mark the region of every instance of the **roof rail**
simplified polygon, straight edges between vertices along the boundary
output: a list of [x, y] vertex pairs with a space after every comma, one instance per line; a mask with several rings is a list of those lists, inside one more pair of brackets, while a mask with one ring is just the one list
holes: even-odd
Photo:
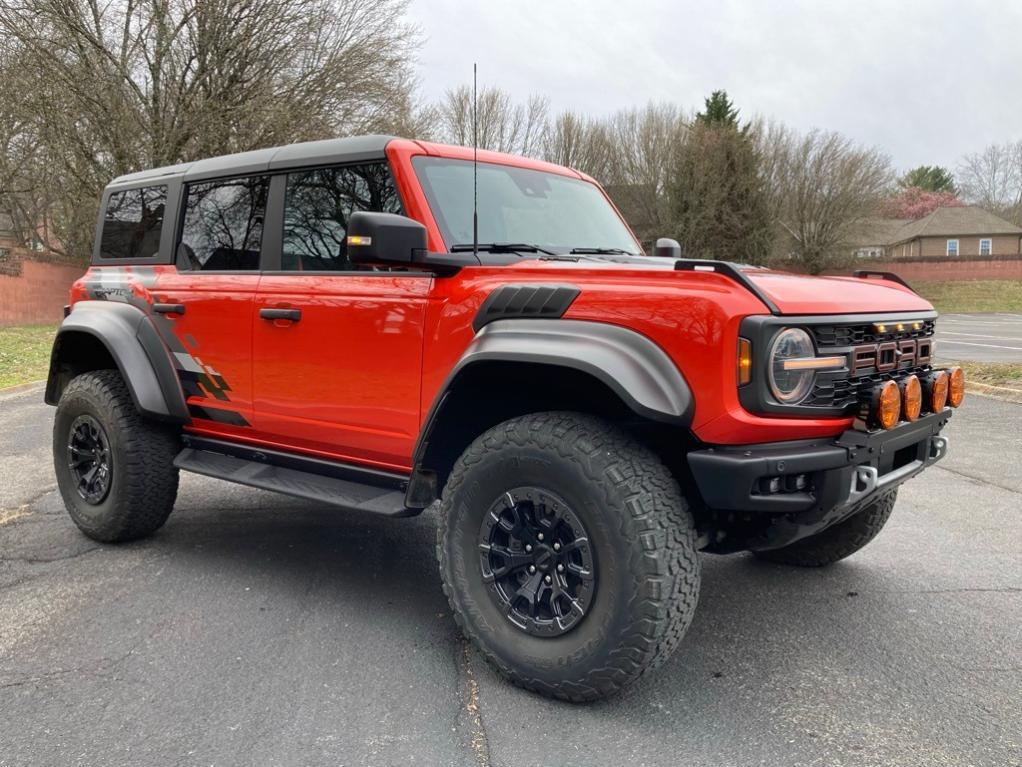
[[864, 269], [853, 271], [853, 277], [864, 279], [869, 279], [872, 275], [890, 281], [895, 282], [905, 287], [914, 293], [917, 293], [907, 282], [895, 273], [885, 271]]
[[781, 311], [773, 301], [747, 276], [734, 264], [730, 262], [705, 259], [676, 259], [674, 270], [685, 271], [709, 271], [717, 273], [732, 279], [765, 304], [773, 315], [781, 315]]

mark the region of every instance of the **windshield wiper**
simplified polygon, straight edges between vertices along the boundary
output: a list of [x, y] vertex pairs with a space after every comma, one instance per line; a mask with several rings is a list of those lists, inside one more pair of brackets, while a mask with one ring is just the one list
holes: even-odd
[[542, 253], [548, 255], [553, 255], [555, 254], [534, 244], [522, 243], [489, 242], [491, 243], [480, 243], [476, 246], [471, 243], [456, 244], [450, 247], [450, 252], [471, 252], [477, 247], [479, 251], [495, 253], [532, 252]]
[[574, 254], [611, 255], [622, 255], [637, 256], [638, 254], [618, 248], [581, 247], [577, 248], [573, 248], [569, 253]]

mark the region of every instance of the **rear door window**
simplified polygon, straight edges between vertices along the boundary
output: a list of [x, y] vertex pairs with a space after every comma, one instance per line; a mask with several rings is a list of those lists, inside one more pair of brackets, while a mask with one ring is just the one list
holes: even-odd
[[249, 177], [190, 183], [186, 187], [184, 217], [178, 249], [178, 264], [181, 268], [212, 271], [257, 270], [259, 265], [269, 181], [267, 176]]
[[152, 259], [158, 256], [167, 196], [167, 186], [150, 186], [111, 193], [106, 206], [100, 248], [100, 259]]

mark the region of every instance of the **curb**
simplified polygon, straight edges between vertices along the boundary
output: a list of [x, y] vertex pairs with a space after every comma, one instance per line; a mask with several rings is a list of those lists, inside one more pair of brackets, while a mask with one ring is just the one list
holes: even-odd
[[966, 390], [974, 394], [1009, 402], [1022, 404], [1022, 389], [1017, 389], [987, 384], [966, 380]]

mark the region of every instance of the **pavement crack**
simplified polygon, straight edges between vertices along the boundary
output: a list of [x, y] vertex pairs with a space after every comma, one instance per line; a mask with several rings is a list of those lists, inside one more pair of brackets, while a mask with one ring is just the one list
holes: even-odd
[[103, 546], [95, 545], [82, 550], [62, 555], [51, 557], [32, 556], [12, 557], [0, 557], [0, 562], [17, 562], [31, 564], [36, 564], [49, 563], [63, 561], [78, 558], [101, 548]]
[[479, 685], [471, 665], [471, 647], [466, 639], [461, 639], [458, 664], [462, 683], [460, 687], [461, 710], [458, 718], [467, 717], [469, 743], [478, 767], [492, 767], [488, 737], [483, 720], [479, 699]]
[[10, 523], [18, 519], [29, 515], [32, 510], [32, 506], [42, 498], [51, 492], [56, 489], [56, 485], [48, 485], [40, 489], [40, 490], [26, 502], [16, 507], [0, 509], [0, 527]]
[[935, 468], [940, 469], [969, 480], [998, 488], [1017, 495], [1022, 495], [1019, 490], [1000, 483], [994, 482], [984, 478], [975, 476], [964, 472], [949, 468], [943, 464], [939, 464]]

